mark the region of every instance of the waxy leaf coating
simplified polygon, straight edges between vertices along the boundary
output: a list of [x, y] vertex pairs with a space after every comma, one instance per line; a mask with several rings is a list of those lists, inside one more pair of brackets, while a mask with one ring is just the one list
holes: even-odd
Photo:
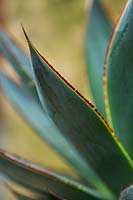
[[[38, 93], [42, 104], [45, 109], [47, 108], [47, 110], [50, 116], [61, 131], [76, 148], [79, 153], [92, 167], [95, 171], [116, 195], [118, 195], [120, 190], [123, 186], [132, 182], [133, 172], [133, 165], [132, 161], [116, 137], [113, 131], [109, 126], [102, 116], [94, 106], [89, 102], [72, 86], [50, 65], [46, 59], [42, 57], [38, 51], [34, 48], [28, 37], [24, 31], [30, 50], [34, 76], [35, 81]], [[116, 176], [118, 177], [116, 181]], [[125, 171], [127, 172], [125, 175]]]
[[95, 190], [89, 188], [77, 182], [51, 172], [45, 169], [28, 162], [21, 159], [20, 158], [6, 152], [2, 150], [0, 150], [0, 170], [4, 175], [5, 176], [15, 182], [23, 186], [28, 189], [32, 190], [37, 193], [46, 195], [50, 193], [54, 195], [55, 193], [58, 196], [67, 200], [71, 200], [75, 199], [80, 200], [91, 200], [89, 199], [95, 200], [106, 199], [100, 193]]
[[87, 28], [85, 44], [85, 54], [86, 66], [89, 84], [92, 94], [96, 107], [98, 107], [99, 111], [105, 116], [104, 98], [103, 91], [103, 84], [102, 80], [104, 63], [104, 59], [108, 42], [109, 39], [111, 34], [112, 28], [112, 26], [106, 14], [105, 15], [105, 10], [103, 9], [102, 4], [99, 0], [94, 0], [92, 7], [90, 15], [89, 13], [89, 18]]
[[104, 85], [105, 93], [105, 101], [107, 112], [109, 122], [114, 129], [117, 135], [124, 146], [133, 159], [133, 1], [129, 0], [126, 5], [121, 15], [117, 25], [112, 36], [108, 49], [107, 54], [105, 61]]
[[35, 85], [32, 79], [32, 74], [31, 65], [28, 58], [19, 45], [5, 29], [1, 29], [0, 32], [0, 51], [6, 59], [12, 66], [15, 71], [21, 80], [21, 87], [7, 77], [1, 73], [0, 76], [1, 81], [4, 92], [10, 101], [16, 109], [24, 118], [28, 123], [36, 132], [38, 134], [44, 139], [65, 159], [78, 171], [79, 175], [89, 183], [89, 185], [95, 186], [95, 187], [100, 189], [101, 192], [108, 193], [106, 188], [102, 181], [101, 181], [90, 167], [80, 155], [78, 155], [75, 149], [67, 140], [67, 139], [62, 136], [60, 132], [44, 110], [43, 110], [39, 99], [36, 90]]

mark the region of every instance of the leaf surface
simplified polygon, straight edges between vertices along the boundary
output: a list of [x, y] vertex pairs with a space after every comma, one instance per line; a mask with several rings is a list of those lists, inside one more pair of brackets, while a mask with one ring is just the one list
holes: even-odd
[[5, 57], [7, 61], [9, 61], [17, 72], [19, 72], [19, 73], [20, 76], [24, 76], [24, 74], [30, 77], [32, 77], [32, 74], [30, 61], [26, 54], [19, 45], [17, 41], [5, 28], [1, 27], [0, 28], [0, 50], [1, 54]]
[[[21, 56], [25, 60], [29, 59], [23, 52], [18, 44], [14, 40], [13, 41], [11, 35], [9, 39], [9, 34], [4, 30], [0, 30], [0, 49], [2, 54], [8, 61], [16, 71], [20, 78], [22, 83], [21, 87], [16, 84], [8, 78], [3, 74], [0, 75], [2, 83], [3, 89], [7, 97], [17, 110], [38, 134], [43, 138], [51, 145], [55, 148], [58, 153], [59, 153], [77, 170], [81, 177], [85, 179], [88, 183], [97, 188], [108, 196], [110, 196], [108, 190], [103, 183], [85, 161], [77, 152], [73, 146], [67, 140], [67, 139], [62, 136], [60, 132], [55, 125], [51, 120], [45, 111], [43, 111], [40, 101], [38, 97], [34, 83], [32, 79], [32, 74], [29, 74], [23, 67], [23, 60], [21, 60]], [[30, 64], [27, 60], [25, 63]], [[31, 66], [27, 66], [27, 68], [31, 68]], [[16, 49], [14, 52], [14, 48]]]
[[105, 62], [105, 72], [104, 76], [105, 94], [106, 98], [105, 100], [108, 119], [110, 123], [113, 127], [116, 133], [128, 152], [133, 159], [133, 125], [132, 121], [133, 117], [133, 1], [129, 0], [126, 5], [121, 15], [113, 34], [109, 45]]
[[33, 192], [37, 192], [40, 194], [47, 194], [50, 192], [49, 191], [56, 194], [62, 198], [69, 200], [77, 199], [78, 200], [92, 200], [105, 199], [102, 195], [95, 190], [90, 189], [80, 184], [75, 181], [73, 181], [64, 177], [51, 172], [45, 169], [28, 162], [21, 159], [17, 157], [2, 150], [0, 150], [0, 170], [4, 175], [5, 176], [19, 184], [22, 185], [28, 189], [33, 190]]
[[106, 15], [102, 5], [99, 0], [94, 0], [93, 4], [89, 18], [87, 28], [85, 44], [85, 54], [86, 66], [88, 78], [89, 83], [96, 107], [98, 107], [100, 112], [105, 116], [104, 100], [103, 91], [103, 86], [102, 79], [103, 73], [104, 59], [108, 42], [112, 30], [112, 26], [107, 16]]
[[[15, 199], [20, 200], [43, 200], [44, 198], [33, 198], [26, 195], [24, 195], [15, 191], [12, 191], [13, 195], [14, 195]], [[45, 197], [45, 200], [49, 200], [47, 199]]]
[[42, 195], [44, 196], [35, 193], [27, 195], [21, 193], [17, 191], [12, 188], [10, 187], [12, 186], [8, 186], [8, 188], [17, 200], [64, 200], [62, 198], [58, 197], [54, 193], [50, 193], [50, 191], [48, 194]]
[[30, 50], [33, 67], [34, 77], [37, 89], [42, 105], [47, 109], [50, 116], [53, 120], [57, 126], [68, 140], [75, 145], [79, 153], [92, 167], [95, 171], [114, 193], [118, 195], [120, 190], [123, 186], [132, 182], [133, 178], [133, 165], [132, 161], [123, 147], [118, 140], [113, 131], [105, 120], [96, 108], [87, 100], [72, 86], [62, 77], [34, 47], [25, 33], [29, 46]]

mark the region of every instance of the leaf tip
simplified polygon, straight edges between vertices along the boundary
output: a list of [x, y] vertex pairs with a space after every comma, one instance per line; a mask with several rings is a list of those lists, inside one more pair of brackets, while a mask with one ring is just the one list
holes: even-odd
[[30, 40], [27, 34], [23, 25], [24, 24], [21, 24], [22, 30], [28, 43], [30, 43]]

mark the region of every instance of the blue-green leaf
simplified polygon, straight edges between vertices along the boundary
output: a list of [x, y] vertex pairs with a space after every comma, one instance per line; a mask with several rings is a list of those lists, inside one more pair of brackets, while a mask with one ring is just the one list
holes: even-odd
[[10, 186], [6, 185], [8, 186], [8, 188], [17, 200], [64, 200], [56, 195], [57, 194], [51, 193], [49, 190], [48, 194], [39, 195], [38, 193], [34, 193], [28, 192], [31, 194], [26, 195], [19, 192], [15, 190]]
[[82, 177], [90, 184], [94, 186], [105, 193], [106, 189], [104, 185], [93, 171], [87, 164], [83, 158], [79, 155], [73, 145], [70, 144], [67, 140], [60, 132], [55, 125], [43, 110], [37, 98], [33, 92], [32, 93], [32, 88], [28, 87], [28, 85], [24, 86], [25, 85], [21, 86], [21, 87], [11, 80], [5, 75], [1, 73], [0, 76], [1, 83], [3, 88], [4, 92], [10, 101], [17, 110], [31, 126], [34, 130], [38, 132], [39, 135], [43, 138], [65, 159], [75, 168], [80, 175]]
[[0, 31], [0, 52], [14, 68], [19, 74], [21, 76], [26, 75], [32, 77], [32, 74], [30, 61], [26, 54], [25, 53], [19, 45], [13, 36], [9, 33], [3, 28], [1, 26]]
[[[23, 86], [21, 87], [17, 85], [12, 81], [2, 74], [1, 73], [1, 77], [3, 84], [3, 89], [5, 93], [8, 98], [12, 103], [17, 110], [31, 126], [33, 128], [37, 131], [37, 133], [56, 149], [78, 172], [88, 183], [97, 188], [101, 191], [110, 195], [104, 184], [102, 182], [93, 171], [81, 157], [81, 156], [77, 154], [76, 150], [69, 143], [65, 137], [64, 139], [60, 132], [50, 120], [45, 111], [43, 111], [39, 101], [35, 86], [32, 77], [32, 75], [27, 72], [32, 70], [28, 68], [31, 67], [29, 61], [28, 63], [28, 58], [20, 47], [5, 30], [0, 30], [0, 50], [2, 54], [15, 70], [19, 76], [21, 80]], [[28, 71], [26, 71], [26, 67], [23, 69], [24, 63], [23, 65], [24, 59], [27, 66]], [[20, 59], [23, 58], [23, 60]]]
[[106, 98], [105, 100], [107, 112], [108, 120], [113, 127], [116, 133], [128, 152], [133, 159], [133, 121], [132, 123], [133, 117], [133, 1], [129, 0], [126, 5], [124, 10], [121, 15], [117, 25], [112, 36], [107, 53], [107, 56], [105, 62], [105, 74], [104, 78], [105, 86], [105, 94]]
[[[37, 198], [26, 196], [28, 195], [24, 195], [18, 192], [11, 190], [11, 192], [12, 192], [14, 197], [16, 198], [14, 199], [21, 200], [43, 200], [44, 198], [43, 199], [39, 197], [40, 198], [35, 197]], [[47, 198], [45, 198], [45, 200], [50, 200]], [[51, 200], [52, 200], [52, 199], [51, 198]]]
[[108, 18], [105, 13], [103, 8], [99, 0], [94, 0], [93, 4], [89, 18], [87, 28], [86, 38], [85, 43], [85, 50], [86, 66], [88, 78], [89, 83], [94, 101], [96, 106], [103, 115], [105, 116], [104, 100], [103, 91], [103, 83], [102, 79], [103, 73], [104, 59], [107, 46], [109, 38], [111, 34], [112, 28], [111, 24]]
[[95, 200], [102, 199], [100, 200], [106, 199], [102, 195], [95, 190], [90, 189], [87, 187], [64, 177], [51, 172], [45, 169], [28, 162], [21, 159], [17, 157], [2, 150], [0, 150], [0, 172], [2, 172], [6, 177], [27, 188], [33, 191], [43, 195], [44, 194], [49, 194], [49, 191], [55, 194], [58, 196], [67, 200], [74, 200], [72, 199], [81, 200]]
[[34, 47], [25, 33], [30, 50], [35, 81], [39, 96], [43, 106], [47, 109], [50, 116], [64, 135], [70, 142], [74, 144], [77, 150], [94, 170], [116, 195], [118, 195], [122, 187], [132, 182], [133, 178], [133, 165], [132, 161], [123, 147], [117, 139], [113, 131], [105, 120], [95, 107], [87, 100], [72, 86], [50, 65], [47, 60], [40, 55], [40, 54]]

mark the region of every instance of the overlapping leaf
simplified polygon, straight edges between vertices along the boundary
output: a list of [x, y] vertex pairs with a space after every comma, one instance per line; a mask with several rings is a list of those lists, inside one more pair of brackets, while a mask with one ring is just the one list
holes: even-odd
[[[35, 77], [39, 93], [43, 105], [46, 109], [46, 106], [53, 120], [57, 125], [61, 131], [69, 140], [73, 142], [79, 151], [87, 161], [111, 188], [114, 193], [118, 194], [120, 189], [127, 184], [131, 183], [133, 175], [132, 168], [133, 170], [132, 162], [123, 148], [108, 125], [103, 118], [95, 108], [70, 85], [50, 66], [46, 60], [41, 57], [34, 47], [30, 43], [30, 47], [32, 56], [35, 73]], [[119, 177], [116, 181], [116, 174]], [[113, 164], [113, 170], [111, 169]], [[124, 172], [128, 172], [125, 174]], [[120, 167], [123, 166], [123, 168]]]
[[[47, 115], [43, 110], [35, 90], [35, 86], [33, 80], [29, 77], [30, 73], [26, 72], [23, 68], [23, 61], [18, 58], [24, 57], [25, 63], [29, 64], [28, 59], [21, 49], [16, 43], [16, 42], [12, 40], [4, 30], [1, 30], [0, 33], [1, 40], [0, 45], [1, 52], [3, 55], [12, 65], [22, 81], [22, 87], [19, 86], [8, 78], [3, 74], [0, 75], [3, 87], [5, 93], [8, 98], [17, 109], [19, 112], [27, 121], [31, 126], [33, 128], [41, 135], [41, 137], [46, 139], [48, 143], [52, 145], [64, 158], [72, 164], [75, 169], [77, 169], [79, 174], [92, 185], [104, 192], [108, 193], [106, 188], [99, 178], [95, 174], [91, 168], [87, 165], [83, 158], [79, 155], [71, 144], [67, 142], [66, 138], [63, 137], [60, 132]], [[28, 68], [32, 66], [27, 66]]]
[[31, 196], [31, 194], [27, 195], [25, 195], [19, 192], [8, 186], [8, 188], [17, 200], [63, 200], [63, 199], [54, 194], [49, 192], [46, 196], [46, 194], [42, 196], [42, 195], [37, 194], [33, 193]]
[[89, 102], [72, 86], [50, 65], [46, 59], [42, 57], [39, 53], [33, 46], [29, 39], [25, 33], [29, 46], [33, 65], [34, 77], [36, 84], [37, 89], [43, 106], [47, 107], [49, 114], [61, 131], [76, 147], [79, 152], [83, 157], [93, 168], [96, 172], [110, 188], [114, 193], [118, 195], [120, 190], [123, 186], [132, 182], [133, 178], [133, 165], [132, 161], [120, 143], [117, 139], [114, 133], [107, 123], [94, 106]]
[[42, 195], [49, 194], [49, 190], [51, 193], [57, 194], [60, 198], [63, 198], [67, 200], [71, 200], [75, 199], [80, 200], [92, 200], [105, 199], [101, 194], [96, 191], [82, 185], [76, 182], [58, 175], [47, 170], [34, 165], [35, 164], [29, 163], [2, 150], [0, 150], [0, 170], [5, 176], [21, 185]]
[[5, 93], [8, 98], [13, 104], [21, 114], [24, 118], [26, 118], [29, 124], [44, 138], [64, 157], [79, 171], [82, 169], [84, 170], [80, 172], [81, 175], [85, 177], [86, 175], [86, 179], [95, 185], [97, 181], [97, 184], [100, 184], [98, 180], [91, 170], [87, 165], [83, 159], [79, 156], [73, 146], [69, 143], [65, 139], [60, 133], [56, 126], [55, 125], [47, 115], [42, 111], [42, 107], [40, 106], [31, 92], [27, 87], [23, 88], [22, 88], [3, 74], [1, 72], [0, 76], [2, 87]]
[[19, 43], [18, 45], [16, 41], [8, 32], [4, 27], [0, 27], [0, 51], [3, 56], [8, 60], [19, 74], [20, 75], [24, 76], [24, 74], [29, 76], [32, 77], [32, 73], [31, 68], [30, 61], [29, 59], [24, 52], [19, 46], [18, 48]]
[[103, 95], [103, 86], [102, 79], [103, 73], [104, 59], [108, 41], [111, 34], [112, 28], [111, 24], [103, 9], [101, 4], [99, 0], [94, 0], [91, 12], [89, 16], [85, 44], [85, 48], [86, 64], [87, 72], [89, 83], [91, 89], [95, 104], [99, 109], [100, 112], [105, 116], [104, 100]]
[[105, 102], [107, 106], [107, 113], [109, 122], [113, 126], [116, 133], [127, 150], [130, 154], [133, 159], [133, 121], [132, 123], [133, 115], [133, 59], [133, 1], [129, 0], [124, 10], [116, 28], [112, 36], [107, 55], [105, 63], [105, 77], [104, 75], [105, 93], [106, 97]]
[[[13, 196], [14, 194], [15, 199], [20, 200], [43, 200], [44, 198], [43, 199], [39, 197], [40, 198], [35, 198], [27, 196], [12, 190]], [[45, 200], [49, 200], [47, 199], [45, 198]]]

